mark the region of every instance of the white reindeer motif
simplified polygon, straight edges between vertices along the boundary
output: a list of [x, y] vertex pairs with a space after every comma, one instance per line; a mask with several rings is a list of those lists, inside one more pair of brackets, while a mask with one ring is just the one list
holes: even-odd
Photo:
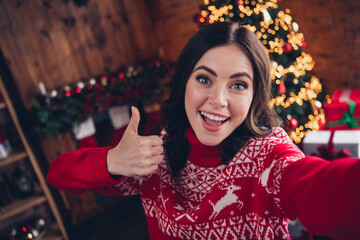
[[239, 201], [238, 197], [235, 193], [234, 195], [234, 191], [239, 190], [242, 188], [239, 186], [237, 186], [232, 183], [232, 184], [226, 187], [220, 187], [220, 189], [225, 190], [227, 190], [226, 194], [215, 204], [209, 201], [213, 208], [213, 212], [209, 219], [213, 219], [226, 207], [231, 205], [232, 204], [236, 203], [240, 205], [240, 208], [242, 208], [243, 204], [243, 202]]

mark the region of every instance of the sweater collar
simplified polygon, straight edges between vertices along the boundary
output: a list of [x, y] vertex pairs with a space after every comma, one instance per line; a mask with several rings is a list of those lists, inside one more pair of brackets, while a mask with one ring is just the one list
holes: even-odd
[[220, 165], [221, 165], [221, 159], [222, 155], [223, 145], [222, 143], [218, 145], [214, 146], [208, 146], [201, 143], [198, 139], [196, 135], [191, 127], [190, 126], [186, 133], [186, 136], [190, 144], [190, 150], [188, 158], [189, 162], [190, 162], [198, 166], [205, 167], [216, 167]]

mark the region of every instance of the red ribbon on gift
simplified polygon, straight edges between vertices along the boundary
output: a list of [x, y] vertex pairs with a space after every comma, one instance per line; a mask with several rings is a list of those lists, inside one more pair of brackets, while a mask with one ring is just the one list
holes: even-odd
[[335, 152], [333, 140], [335, 131], [333, 130], [332, 129], [331, 134], [327, 146], [323, 145], [317, 148], [319, 154], [318, 156], [327, 160], [331, 160], [339, 158], [344, 158], [349, 157], [352, 155], [346, 149], [342, 149], [341, 151], [337, 153]]

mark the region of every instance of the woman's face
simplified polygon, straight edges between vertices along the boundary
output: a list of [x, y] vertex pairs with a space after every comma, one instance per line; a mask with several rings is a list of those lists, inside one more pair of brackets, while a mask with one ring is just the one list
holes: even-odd
[[233, 132], [245, 119], [248, 113], [253, 97], [254, 90], [252, 66], [244, 51], [238, 45], [232, 44], [212, 48], [205, 53], [196, 64], [190, 76], [186, 85], [185, 96], [185, 108], [188, 119], [197, 137], [201, 143], [210, 146], [214, 146], [219, 144]]

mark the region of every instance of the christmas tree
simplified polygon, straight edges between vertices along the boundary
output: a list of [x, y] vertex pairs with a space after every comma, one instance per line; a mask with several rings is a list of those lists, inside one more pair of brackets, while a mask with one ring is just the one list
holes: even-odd
[[194, 19], [200, 26], [219, 21], [225, 21], [240, 22], [252, 30], [263, 43], [270, 57], [272, 65], [272, 75], [273, 85], [272, 90], [273, 98], [270, 103], [280, 117], [284, 120], [287, 131], [292, 141], [299, 145], [308, 130], [318, 130], [320, 122], [325, 122], [322, 104], [325, 97], [320, 80], [310, 72], [314, 66], [314, 62], [311, 56], [304, 51], [306, 45], [303, 34], [299, 30], [298, 24], [294, 21], [290, 14], [290, 10], [282, 10], [278, 4], [279, 0], [204, 0], [204, 4], [200, 5], [200, 13], [195, 15]]

